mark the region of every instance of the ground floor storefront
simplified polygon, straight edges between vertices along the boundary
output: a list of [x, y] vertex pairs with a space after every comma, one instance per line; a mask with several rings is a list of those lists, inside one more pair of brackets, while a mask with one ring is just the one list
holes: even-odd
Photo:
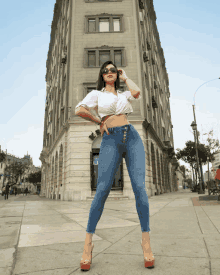
[[[60, 137], [55, 146], [49, 151], [46, 147], [41, 155], [42, 169], [41, 195], [51, 199], [72, 201], [79, 200], [88, 200], [93, 198], [95, 194], [98, 182], [98, 172], [99, 156], [102, 137], [93, 124], [85, 123], [71, 125], [67, 130], [60, 134]], [[145, 188], [149, 197], [175, 191], [177, 191], [178, 187], [175, 172], [176, 164], [172, 159], [169, 152], [172, 147], [169, 143], [167, 146], [158, 138], [153, 128], [142, 121], [133, 121], [132, 124], [141, 137], [144, 146], [145, 154]], [[134, 195], [124, 156], [115, 175], [109, 197], [134, 199]]]

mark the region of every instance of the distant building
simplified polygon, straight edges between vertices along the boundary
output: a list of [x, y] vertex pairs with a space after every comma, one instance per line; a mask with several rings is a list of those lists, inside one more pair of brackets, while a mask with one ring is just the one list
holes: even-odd
[[[212, 174], [214, 174], [212, 170], [210, 170], [209, 173], [209, 180], [213, 180], [214, 179], [214, 175]], [[204, 181], [207, 182], [208, 180], [208, 171], [207, 171], [203, 174], [204, 178]]]
[[212, 167], [213, 175], [215, 178], [216, 170], [217, 170], [219, 165], [220, 165], [220, 152], [216, 152], [214, 155], [215, 160], [213, 161], [212, 162]]
[[[157, 27], [155, 10], [151, 0], [140, 1], [134, 0], [81, 0], [71, 1], [57, 0], [54, 9], [49, 48], [46, 66], [46, 91], [43, 142], [43, 148], [40, 158], [42, 162], [42, 195], [52, 199], [69, 200], [85, 200], [93, 198], [95, 194], [98, 174], [97, 169], [100, 147], [102, 139], [96, 125], [75, 115], [75, 107], [88, 93], [97, 88], [97, 81], [100, 68], [103, 63], [110, 60], [119, 68], [123, 68], [128, 76], [137, 84], [141, 91], [142, 100], [132, 102], [133, 113], [129, 115], [129, 121], [139, 133], [144, 143], [146, 155], [146, 189], [149, 196], [177, 190], [174, 161], [171, 154], [174, 149], [174, 145], [170, 105], [169, 79], [166, 68], [164, 54], [161, 44]], [[109, 196], [119, 195], [123, 197], [134, 198], [134, 195], [124, 157], [117, 171]], [[129, 89], [124, 82], [120, 81], [120, 90], [125, 91]], [[92, 113], [97, 114], [93, 109]]]
[[177, 181], [178, 189], [183, 188], [184, 184], [184, 174], [182, 170], [180, 170], [179, 166], [176, 171]]
[[5, 162], [1, 162], [0, 165], [0, 189], [1, 189], [8, 183], [14, 183], [11, 179], [11, 175], [6, 173], [5, 170], [7, 164], [7, 166], [13, 163], [20, 162], [29, 166], [28, 170], [23, 174], [21, 178], [18, 179], [17, 184], [20, 188], [23, 188], [23, 186], [28, 187], [29, 190], [35, 189], [35, 187], [31, 184], [29, 183], [25, 180], [27, 176], [31, 173], [33, 173], [37, 172], [41, 170], [41, 167], [37, 167], [33, 165], [33, 161], [30, 155], [24, 155], [23, 159], [7, 152], [7, 150], [5, 151], [1, 150], [1, 144], [0, 146], [0, 152], [4, 152], [6, 154], [6, 158]]

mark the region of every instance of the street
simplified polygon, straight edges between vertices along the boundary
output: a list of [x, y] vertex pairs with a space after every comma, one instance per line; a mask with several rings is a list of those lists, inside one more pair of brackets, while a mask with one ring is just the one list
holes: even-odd
[[[220, 268], [220, 204], [212, 205], [194, 206], [191, 198], [198, 198], [198, 194], [182, 189], [177, 192], [164, 194], [149, 198], [150, 211], [151, 247], [155, 257], [155, 268], [151, 270], [145, 269], [142, 250], [140, 245], [141, 235], [141, 230], [134, 200], [106, 201], [104, 210], [93, 237], [94, 247], [92, 264], [89, 274], [113, 274], [117, 275], [126, 274], [145, 274], [150, 273], [158, 275], [174, 274], [183, 275], [197, 274], [204, 275], [218, 275]], [[1, 195], [0, 202], [1, 213], [0, 220], [0, 273], [5, 275], [14, 274], [55, 275], [82, 274], [79, 263], [82, 255], [88, 218], [91, 202], [56, 201], [29, 194], [25, 196], [20, 194], [16, 196], [12, 195], [6, 202]]]

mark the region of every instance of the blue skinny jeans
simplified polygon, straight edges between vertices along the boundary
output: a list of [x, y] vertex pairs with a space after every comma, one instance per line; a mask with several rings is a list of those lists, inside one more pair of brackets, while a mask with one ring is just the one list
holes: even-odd
[[101, 217], [104, 207], [105, 202], [110, 192], [114, 179], [116, 173], [122, 160], [122, 154], [125, 153], [125, 160], [132, 186], [136, 201], [136, 207], [140, 222], [142, 232], [150, 232], [149, 223], [149, 207], [148, 196], [145, 187], [145, 152], [143, 143], [139, 134], [131, 124], [127, 124], [119, 127], [108, 128], [109, 136], [105, 131], [101, 143], [98, 166], [98, 177], [96, 193], [91, 205], [86, 233], [95, 233], [96, 226]]

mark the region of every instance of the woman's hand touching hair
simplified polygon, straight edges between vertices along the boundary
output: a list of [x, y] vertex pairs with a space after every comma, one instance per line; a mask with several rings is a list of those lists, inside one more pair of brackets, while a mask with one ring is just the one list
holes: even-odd
[[124, 81], [128, 78], [124, 70], [122, 69], [118, 69], [119, 73], [119, 79], [123, 80]]

